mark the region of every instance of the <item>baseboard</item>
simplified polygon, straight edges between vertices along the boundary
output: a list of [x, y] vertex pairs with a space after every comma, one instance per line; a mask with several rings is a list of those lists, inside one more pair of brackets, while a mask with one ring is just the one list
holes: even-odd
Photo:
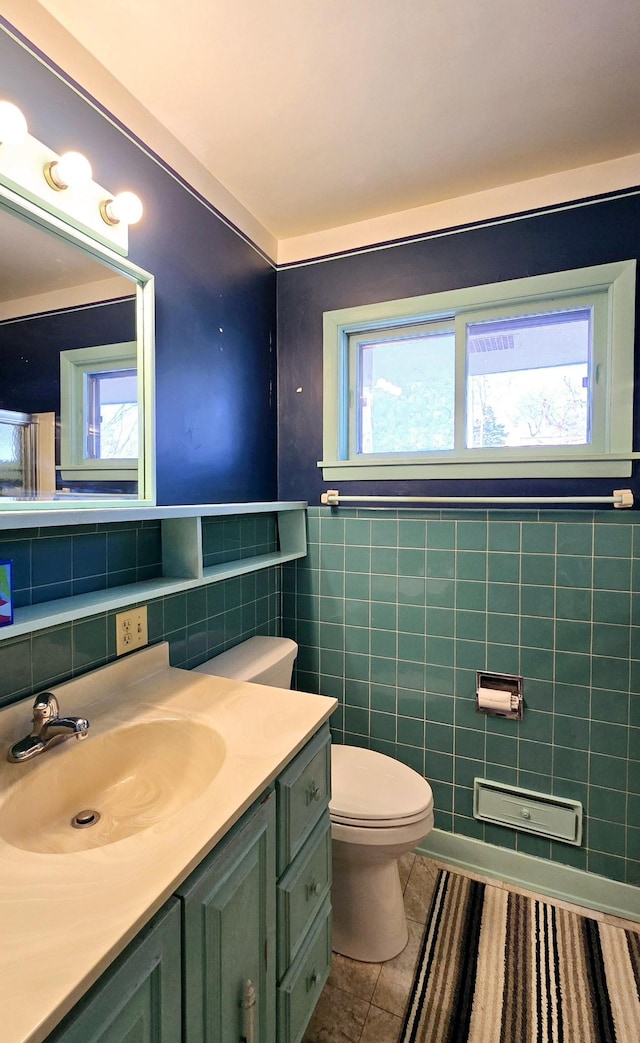
[[640, 888], [608, 879], [598, 875], [526, 854], [505, 849], [471, 838], [434, 829], [417, 849], [420, 853], [438, 860], [506, 883], [510, 883], [571, 903], [630, 919], [640, 921]]

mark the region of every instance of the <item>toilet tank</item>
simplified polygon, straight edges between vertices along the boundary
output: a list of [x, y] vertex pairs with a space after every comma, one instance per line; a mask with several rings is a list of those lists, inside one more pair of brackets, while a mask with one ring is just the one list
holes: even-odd
[[290, 639], [264, 636], [255, 636], [212, 658], [195, 668], [197, 672], [273, 686], [286, 689], [290, 688], [293, 666], [298, 650], [297, 643]]

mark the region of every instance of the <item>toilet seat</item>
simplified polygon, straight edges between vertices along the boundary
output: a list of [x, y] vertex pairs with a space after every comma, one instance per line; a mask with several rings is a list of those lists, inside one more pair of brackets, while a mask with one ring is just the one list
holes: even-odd
[[332, 796], [329, 807], [332, 822], [360, 828], [387, 828], [412, 824], [424, 820], [433, 809], [433, 794], [429, 783], [413, 769], [381, 753], [360, 747], [333, 745], [331, 752], [332, 778]]

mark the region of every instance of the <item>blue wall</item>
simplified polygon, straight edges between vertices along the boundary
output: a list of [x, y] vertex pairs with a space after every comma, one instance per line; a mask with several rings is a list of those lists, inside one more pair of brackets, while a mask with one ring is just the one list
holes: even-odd
[[270, 263], [192, 193], [160, 162], [149, 156], [39, 59], [7, 35], [0, 18], [0, 95], [15, 102], [25, 112], [31, 133], [57, 152], [76, 147], [90, 158], [96, 180], [116, 191], [125, 185], [139, 192], [146, 210], [142, 222], [130, 230], [130, 260], [153, 273], [156, 278], [157, 489], [159, 504], [218, 502], [276, 498], [276, 429], [271, 387], [275, 374], [274, 340], [276, 275]]
[[[634, 258], [640, 255], [640, 195], [630, 195], [491, 225], [481, 226], [380, 249], [293, 267], [278, 273], [279, 463], [279, 494], [284, 498], [303, 498], [318, 504], [321, 491], [328, 487], [315, 463], [322, 458], [322, 314], [326, 311]], [[349, 482], [349, 493], [421, 495], [427, 492], [434, 495], [459, 494], [611, 494], [611, 481], [551, 480], [447, 481], [443, 479], [426, 482]], [[640, 325], [636, 317], [636, 346]]]

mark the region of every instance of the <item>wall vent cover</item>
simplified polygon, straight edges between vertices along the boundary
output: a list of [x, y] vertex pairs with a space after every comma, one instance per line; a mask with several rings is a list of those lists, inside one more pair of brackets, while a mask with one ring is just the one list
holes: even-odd
[[582, 825], [583, 811], [581, 802], [549, 795], [480, 778], [474, 778], [474, 818], [528, 832], [554, 840], [580, 846], [582, 839]]

